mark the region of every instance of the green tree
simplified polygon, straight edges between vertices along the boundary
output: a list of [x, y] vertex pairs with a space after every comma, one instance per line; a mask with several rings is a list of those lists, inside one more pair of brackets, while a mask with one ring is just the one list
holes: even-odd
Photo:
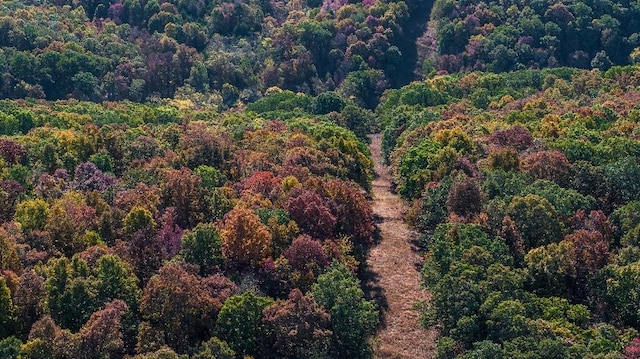
[[126, 233], [132, 234], [140, 230], [149, 229], [154, 228], [156, 224], [151, 213], [148, 209], [138, 206], [134, 206], [125, 217], [123, 221], [123, 226]]
[[311, 292], [316, 302], [326, 309], [331, 316], [334, 356], [344, 358], [367, 358], [373, 355], [369, 340], [374, 333], [379, 320], [379, 313], [375, 304], [365, 299], [359, 282], [348, 270], [344, 265], [335, 263], [326, 272], [318, 277], [317, 282], [312, 287]]
[[204, 277], [224, 268], [225, 258], [222, 252], [222, 239], [219, 231], [215, 225], [200, 223], [192, 231], [185, 234], [182, 239], [182, 248], [180, 254], [185, 262], [195, 264], [199, 266], [200, 275]]
[[127, 263], [115, 255], [108, 254], [101, 257], [95, 264], [92, 271], [95, 279], [96, 297], [96, 304], [103, 305], [117, 299], [123, 300], [131, 311], [136, 311], [139, 300], [141, 296], [141, 290], [139, 289], [138, 278], [134, 275], [132, 270]]
[[0, 111], [0, 134], [5, 135], [12, 135], [18, 133], [20, 130], [20, 124], [19, 120], [14, 117], [14, 116]]
[[16, 309], [13, 303], [11, 292], [7, 285], [6, 281], [4, 277], [0, 277], [0, 338], [5, 338], [13, 334], [14, 327], [15, 323], [15, 313]]
[[237, 354], [244, 355], [255, 355], [259, 353], [260, 349], [260, 344], [265, 334], [263, 321], [263, 310], [275, 302], [269, 297], [261, 297], [250, 291], [247, 292], [233, 296], [227, 299], [221, 309], [216, 322], [217, 333], [219, 337], [226, 341], [229, 345]]
[[199, 351], [190, 358], [195, 359], [236, 359], [236, 353], [231, 349], [227, 343], [221, 340], [216, 337], [213, 337], [208, 340], [202, 343]]
[[19, 203], [16, 209], [15, 220], [22, 225], [23, 232], [26, 232], [36, 230], [43, 230], [46, 224], [49, 210], [49, 205], [43, 199], [36, 199], [32, 200], [29, 200]]
[[98, 307], [95, 302], [96, 292], [93, 281], [89, 277], [90, 271], [86, 262], [76, 256], [71, 262], [65, 257], [51, 260], [47, 269], [48, 273], [45, 285], [46, 291], [46, 303], [52, 318], [62, 327], [74, 331], [78, 331]]
[[7, 359], [17, 359], [22, 344], [21, 340], [13, 336], [0, 340], [0, 357]]
[[562, 228], [561, 224], [558, 220], [558, 213], [554, 206], [546, 199], [537, 195], [532, 194], [528, 194], [524, 197], [518, 196], [514, 197], [508, 208], [508, 213], [515, 222], [524, 242], [525, 250], [527, 250], [546, 244], [554, 242], [559, 242], [562, 238]]

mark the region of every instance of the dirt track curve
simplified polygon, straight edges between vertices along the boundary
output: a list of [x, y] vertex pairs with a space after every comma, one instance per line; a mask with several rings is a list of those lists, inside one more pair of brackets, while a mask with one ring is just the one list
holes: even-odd
[[383, 302], [383, 324], [376, 335], [375, 358], [401, 359], [399, 358], [422, 359], [435, 357], [435, 342], [437, 334], [434, 329], [426, 330], [419, 325], [419, 314], [414, 308], [415, 302], [429, 300], [429, 295], [420, 285], [418, 267], [420, 255], [413, 250], [412, 241], [417, 235], [403, 220], [402, 216], [406, 209], [404, 204], [398, 196], [390, 192], [391, 180], [388, 167], [383, 164], [381, 150], [381, 135], [371, 135], [370, 149], [374, 158], [376, 177], [373, 182], [373, 211], [377, 218], [381, 240], [371, 251], [367, 262], [372, 282], [368, 285], [377, 287]]

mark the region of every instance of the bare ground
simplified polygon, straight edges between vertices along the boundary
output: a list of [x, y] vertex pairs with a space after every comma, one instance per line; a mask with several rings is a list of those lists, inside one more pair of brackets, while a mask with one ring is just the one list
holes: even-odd
[[388, 167], [383, 165], [380, 145], [381, 141], [380, 135], [372, 135], [370, 148], [375, 161], [375, 171], [377, 175], [373, 182], [373, 212], [377, 216], [380, 241], [370, 252], [367, 262], [370, 279], [366, 286], [377, 291], [377, 298], [383, 310], [383, 324], [377, 333], [375, 347], [375, 357], [392, 359], [407, 358], [434, 358], [437, 333], [434, 329], [424, 330], [419, 323], [419, 312], [413, 308], [416, 302], [429, 300], [429, 293], [420, 286], [418, 269], [421, 262], [420, 255], [413, 249], [412, 242], [418, 234], [411, 230], [403, 220], [403, 214], [406, 210], [404, 203], [398, 196], [390, 192], [391, 180]]

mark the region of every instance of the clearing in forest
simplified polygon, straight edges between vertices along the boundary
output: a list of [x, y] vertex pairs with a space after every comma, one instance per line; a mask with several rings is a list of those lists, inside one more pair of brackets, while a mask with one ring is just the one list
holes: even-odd
[[417, 268], [420, 262], [420, 255], [413, 249], [412, 242], [418, 234], [411, 230], [401, 217], [405, 211], [405, 206], [401, 199], [390, 191], [391, 180], [388, 167], [383, 164], [380, 135], [372, 135], [370, 147], [375, 163], [376, 177], [373, 182], [373, 210], [378, 220], [378, 226], [380, 233], [380, 242], [371, 250], [367, 261], [370, 278], [369, 287], [375, 287], [381, 292], [378, 299], [383, 298], [381, 305], [383, 312], [383, 324], [376, 335], [375, 358], [435, 358], [435, 342], [437, 335], [435, 329], [426, 330], [419, 324], [419, 312], [413, 308], [416, 302], [429, 300], [429, 294], [421, 285]]

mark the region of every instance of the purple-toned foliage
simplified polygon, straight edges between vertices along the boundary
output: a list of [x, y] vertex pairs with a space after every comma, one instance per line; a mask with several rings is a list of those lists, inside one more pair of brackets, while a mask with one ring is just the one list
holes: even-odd
[[26, 149], [21, 145], [12, 140], [4, 138], [0, 138], [0, 155], [7, 165], [14, 165], [22, 162], [26, 153]]
[[316, 238], [328, 238], [333, 237], [337, 220], [330, 210], [325, 204], [322, 198], [314, 190], [296, 189], [291, 192], [288, 199], [285, 204], [285, 207], [293, 219], [303, 231]]
[[108, 188], [110, 186], [116, 183], [116, 178], [110, 175], [104, 174], [93, 162], [84, 162], [76, 167], [74, 178], [74, 187], [79, 190], [84, 191], [90, 191], [95, 190], [101, 192]]
[[529, 131], [519, 126], [514, 126], [504, 130], [499, 130], [494, 132], [489, 138], [491, 142], [499, 146], [505, 146], [512, 147], [519, 151], [523, 151], [529, 148], [533, 145], [533, 139]]
[[176, 218], [177, 216], [175, 207], [168, 207], [163, 213], [159, 222], [159, 227], [156, 236], [157, 240], [169, 259], [174, 257], [181, 249], [181, 241], [184, 230], [176, 223]]
[[329, 264], [329, 260], [327, 256], [324, 252], [321, 243], [307, 235], [302, 235], [293, 240], [289, 248], [286, 249], [283, 254], [293, 268], [297, 270], [303, 271], [319, 267], [324, 267]]

